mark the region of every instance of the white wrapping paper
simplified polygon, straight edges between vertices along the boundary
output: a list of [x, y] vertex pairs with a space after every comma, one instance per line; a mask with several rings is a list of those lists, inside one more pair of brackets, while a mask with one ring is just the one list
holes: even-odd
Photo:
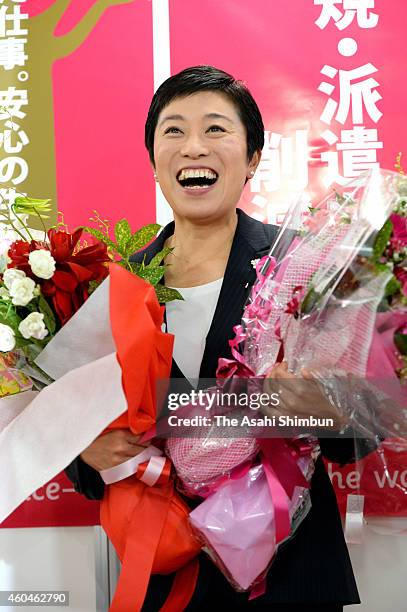
[[110, 423], [128, 408], [121, 382], [121, 369], [117, 361], [109, 320], [109, 283], [105, 281], [48, 345], [36, 362], [56, 381], [38, 393], [29, 391], [13, 396], [0, 398], [0, 523], [31, 494], [63, 469], [91, 443]]
[[109, 310], [109, 291], [110, 283], [108, 277], [94, 292], [44, 349], [36, 360], [37, 364], [55, 380], [72, 370], [116, 351], [111, 332]]
[[9, 423], [21, 413], [36, 396], [39, 392], [30, 390], [25, 392], [6, 396], [0, 399], [0, 432], [2, 432]]

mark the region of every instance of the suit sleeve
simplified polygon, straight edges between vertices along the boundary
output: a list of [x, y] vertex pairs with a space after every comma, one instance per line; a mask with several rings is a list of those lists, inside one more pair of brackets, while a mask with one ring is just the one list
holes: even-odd
[[65, 472], [73, 484], [76, 491], [91, 500], [99, 500], [103, 499], [105, 484], [98, 471], [86, 464], [79, 456], [66, 467]]
[[351, 429], [341, 434], [337, 434], [337, 436], [328, 438], [319, 438], [319, 442], [322, 455], [327, 459], [336, 463], [343, 465], [356, 462], [372, 452], [376, 451], [378, 447], [384, 438], [378, 435], [373, 438], [362, 438], [351, 435], [352, 431]]

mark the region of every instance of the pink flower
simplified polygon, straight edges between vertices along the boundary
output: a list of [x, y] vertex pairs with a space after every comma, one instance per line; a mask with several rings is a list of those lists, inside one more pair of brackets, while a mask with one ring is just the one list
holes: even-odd
[[393, 248], [398, 251], [402, 249], [407, 246], [407, 217], [403, 217], [397, 214], [391, 214], [390, 219], [393, 225], [393, 229], [392, 236], [390, 241]]
[[328, 222], [330, 213], [327, 209], [318, 209], [308, 216], [307, 217], [304, 222], [304, 227], [313, 233], [316, 233], [325, 226], [326, 223]]

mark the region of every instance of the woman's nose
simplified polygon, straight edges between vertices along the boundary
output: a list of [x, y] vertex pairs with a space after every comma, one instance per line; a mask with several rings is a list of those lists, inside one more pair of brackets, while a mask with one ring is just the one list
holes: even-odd
[[182, 146], [180, 151], [181, 155], [193, 158], [197, 158], [201, 156], [209, 155], [209, 150], [207, 144], [204, 143], [200, 135], [196, 134], [190, 134], [184, 142]]

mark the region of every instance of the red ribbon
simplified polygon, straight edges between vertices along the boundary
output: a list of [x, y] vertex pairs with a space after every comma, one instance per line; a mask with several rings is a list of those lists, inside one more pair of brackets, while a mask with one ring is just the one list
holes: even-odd
[[[170, 460], [166, 457], [164, 466], [161, 471], [159, 476], [155, 482], [153, 486], [158, 486], [166, 484], [169, 480], [171, 473], [171, 467], [172, 465]], [[139, 465], [136, 474], [136, 478], [140, 480], [144, 480], [142, 478], [146, 471], [148, 466], [152, 459], [143, 463]]]

